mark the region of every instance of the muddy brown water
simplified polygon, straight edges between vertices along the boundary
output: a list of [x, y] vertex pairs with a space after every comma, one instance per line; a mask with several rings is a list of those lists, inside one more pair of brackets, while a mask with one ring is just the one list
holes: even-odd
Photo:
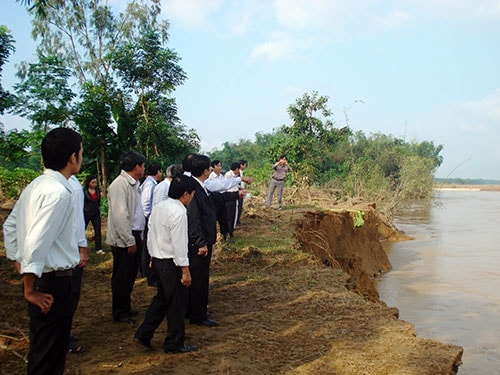
[[400, 319], [408, 321], [415, 325], [417, 335], [461, 346], [465, 349], [458, 375], [475, 374], [487, 375], [500, 374], [500, 192], [464, 190], [442, 190], [437, 192], [437, 205], [416, 205], [397, 214], [395, 222], [397, 228], [416, 238], [412, 241], [384, 244], [394, 270], [383, 276], [377, 285], [380, 297], [387, 305], [397, 307], [400, 311]]

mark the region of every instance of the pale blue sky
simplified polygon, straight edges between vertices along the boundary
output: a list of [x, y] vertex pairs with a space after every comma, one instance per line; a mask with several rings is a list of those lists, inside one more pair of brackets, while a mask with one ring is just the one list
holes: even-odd
[[[268, 132], [290, 121], [286, 109], [295, 99], [313, 91], [328, 97], [336, 125], [342, 128], [346, 123], [346, 114], [350, 128], [368, 134], [380, 132], [415, 141], [427, 140], [445, 146], [442, 154], [445, 160], [437, 173], [438, 177], [449, 177], [500, 179], [500, 32], [500, 0], [494, 0], [261, 0], [165, 0], [163, 4], [163, 15], [171, 22], [169, 47], [178, 52], [189, 80], [175, 92], [181, 118], [185, 126], [195, 128], [201, 138], [203, 150], [208, 151], [226, 141], [253, 140], [256, 132]], [[12, 30], [18, 50], [4, 69], [3, 84], [7, 89], [14, 81], [15, 63], [31, 58], [35, 45], [29, 40], [30, 22], [22, 7], [15, 3], [1, 12], [0, 22]], [[19, 121], [5, 115], [1, 120], [7, 129], [18, 127]], [[113, 0], [116, 7], [124, 1]]]

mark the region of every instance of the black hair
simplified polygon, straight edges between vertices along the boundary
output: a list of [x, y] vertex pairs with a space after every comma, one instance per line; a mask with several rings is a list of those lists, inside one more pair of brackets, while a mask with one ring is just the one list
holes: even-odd
[[182, 167], [185, 172], [191, 172], [191, 165], [193, 158], [196, 155], [190, 153], [185, 156], [182, 162]]
[[217, 160], [214, 160], [211, 162], [211, 166], [214, 167], [219, 164], [221, 164], [221, 161], [216, 159]]
[[41, 147], [42, 156], [45, 167], [52, 170], [59, 171], [65, 168], [71, 155], [75, 154], [78, 160], [80, 150], [82, 146], [82, 138], [80, 134], [69, 128], [59, 127], [61, 128], [56, 128], [47, 133], [42, 142]]
[[133, 170], [134, 169], [136, 165], [140, 165], [144, 164], [146, 160], [145, 156], [135, 151], [128, 151], [123, 154], [122, 155], [121, 162], [122, 160], [121, 168], [125, 171], [129, 172]]
[[239, 166], [243, 165], [247, 165], [248, 164], [247, 160], [241, 159], [237, 162], [241, 165]]
[[192, 178], [188, 176], [184, 175], [178, 175], [173, 178], [170, 184], [168, 193], [168, 197], [175, 199], [179, 199], [186, 192], [190, 195], [196, 188], [197, 182]]
[[230, 167], [230, 170], [234, 171], [235, 170], [240, 168], [240, 163], [238, 162], [233, 162]]
[[84, 181], [84, 186], [87, 190], [88, 188], [90, 183], [93, 179], [97, 179], [97, 177], [95, 175], [91, 174], [87, 176]]
[[280, 160], [284, 158], [287, 159], [287, 156], [284, 154], [283, 153], [280, 157]]
[[150, 176], [154, 176], [161, 170], [161, 166], [159, 163], [153, 162], [148, 167], [146, 171], [146, 175]]
[[202, 155], [194, 155], [192, 159], [191, 168], [191, 170], [192, 176], [196, 177], [200, 177], [203, 173], [206, 170], [210, 168], [210, 159], [208, 156]]

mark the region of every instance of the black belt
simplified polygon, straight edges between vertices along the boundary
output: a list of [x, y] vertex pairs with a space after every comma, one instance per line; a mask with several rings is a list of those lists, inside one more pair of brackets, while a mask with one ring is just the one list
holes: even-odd
[[284, 181], [284, 179], [278, 179], [273, 177], [271, 178], [277, 181]]
[[55, 271], [44, 273], [42, 274], [41, 278], [63, 277], [71, 277], [73, 274], [73, 269], [68, 269], [66, 270]]

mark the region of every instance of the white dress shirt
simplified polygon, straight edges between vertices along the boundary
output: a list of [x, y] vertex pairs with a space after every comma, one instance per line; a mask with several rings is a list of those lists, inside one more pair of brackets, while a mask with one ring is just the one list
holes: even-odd
[[170, 185], [170, 181], [166, 178], [164, 180], [159, 183], [156, 187], [153, 192], [153, 207], [161, 201], [163, 200], [167, 200], [168, 198], [168, 193]]
[[143, 212], [145, 217], [147, 218], [150, 216], [153, 204], [153, 194], [155, 189], [157, 185], [157, 181], [155, 180], [153, 176], [147, 176], [141, 186], [141, 200]]
[[72, 196], [74, 207], [74, 228], [76, 235], [78, 247], [87, 247], [87, 242], [85, 230], [85, 223], [83, 207], [84, 207], [84, 197], [83, 188], [76, 176], [72, 175], [69, 180], [68, 180], [72, 189]]
[[73, 268], [79, 263], [80, 259], [74, 227], [74, 204], [72, 198], [72, 189], [67, 179], [59, 172], [47, 168], [43, 174], [32, 181], [22, 193], [11, 213], [3, 225], [4, 233], [4, 242], [7, 258], [11, 260], [17, 260], [21, 266], [21, 274], [32, 273], [39, 277], [44, 273]]
[[177, 199], [169, 198], [155, 205], [149, 220], [148, 229], [149, 229], [147, 241], [148, 250], [152, 258], [163, 259], [172, 259], [177, 266], [189, 266], [188, 251], [188, 225], [187, 208]]
[[206, 181], [205, 179], [205, 185], [207, 189], [211, 192], [223, 192], [232, 189], [237, 186], [241, 185], [241, 178], [233, 175], [232, 178], [225, 177], [221, 174], [217, 175], [212, 172], [215, 177], [212, 177], [212, 173]]

